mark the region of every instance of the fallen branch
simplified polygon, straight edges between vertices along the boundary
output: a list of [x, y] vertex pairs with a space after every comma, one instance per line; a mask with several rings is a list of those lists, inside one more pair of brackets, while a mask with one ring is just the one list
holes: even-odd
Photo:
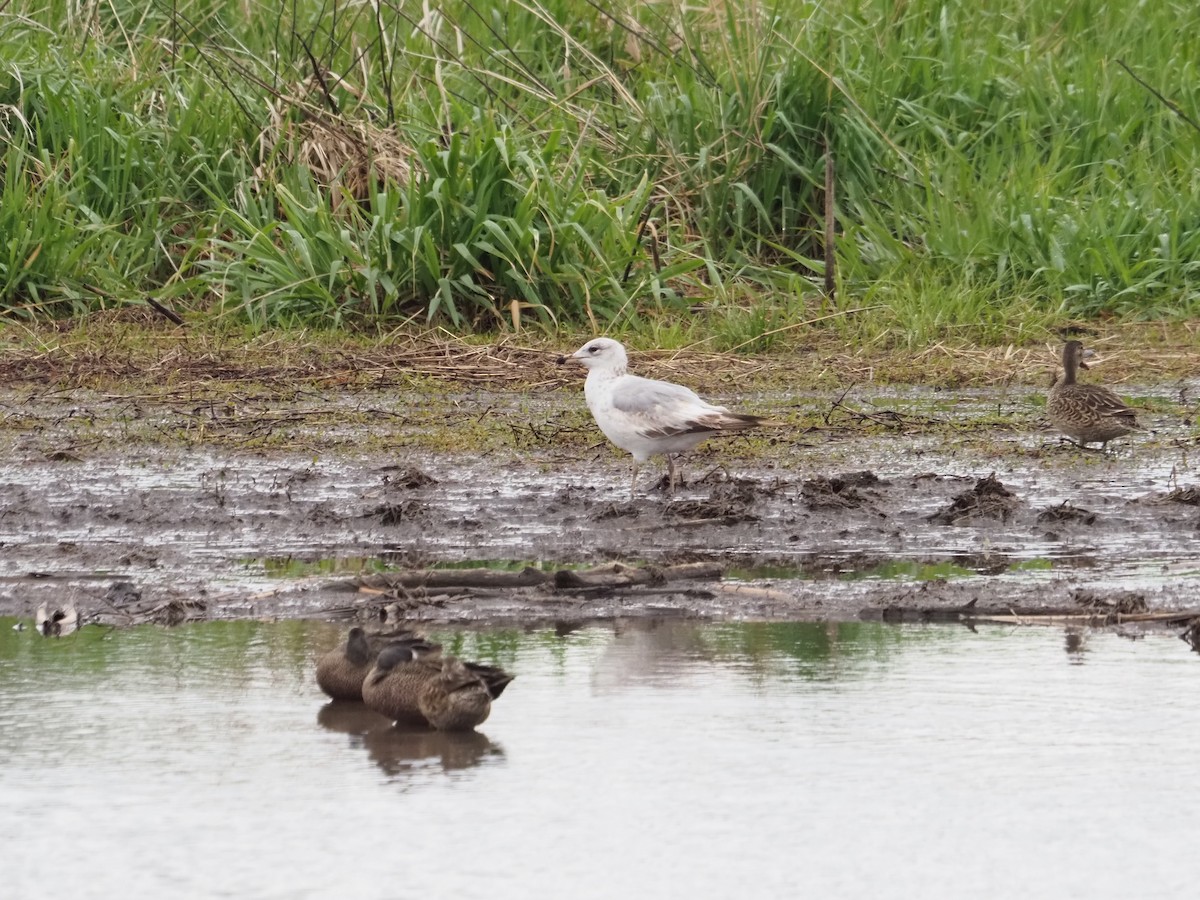
[[710, 588], [720, 595], [738, 599], [763, 601], [774, 603], [787, 603], [793, 599], [787, 592], [743, 583], [728, 583], [722, 582]]
[[519, 572], [503, 571], [484, 569], [440, 569], [367, 575], [357, 577], [353, 582], [354, 587], [388, 591], [400, 589], [474, 587], [492, 589], [502, 587], [527, 587], [541, 585], [550, 580], [551, 574], [531, 567], [526, 567]]
[[584, 571], [562, 569], [554, 573], [554, 585], [556, 589], [570, 589], [603, 587], [607, 588], [654, 584], [660, 585], [679, 580], [686, 580], [719, 578], [723, 571], [721, 565], [714, 563], [693, 563], [664, 567], [628, 567], [618, 563], [610, 566]]

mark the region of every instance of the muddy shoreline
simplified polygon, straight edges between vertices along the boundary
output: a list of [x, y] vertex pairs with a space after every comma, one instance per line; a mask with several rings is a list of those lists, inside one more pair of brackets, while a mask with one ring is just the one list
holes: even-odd
[[[235, 392], [219, 402], [212, 393], [58, 389], [29, 384], [0, 390], [0, 614], [30, 617], [40, 604], [72, 602], [91, 621], [113, 623], [222, 617], [372, 617], [390, 602], [409, 619], [431, 623], [569, 623], [634, 616], [835, 620], [932, 615], [955, 608], [1106, 615], [1110, 609], [1162, 613], [1200, 607], [1200, 476], [1191, 466], [1197, 444], [1188, 407], [1169, 405], [1176, 388], [1122, 387], [1150, 405], [1145, 432], [1118, 443], [1112, 454], [1086, 453], [1062, 445], [1041, 420], [1041, 394], [1033, 389], [947, 393], [917, 389], [736, 398], [759, 409], [783, 410], [796, 424], [779, 434], [710, 442], [684, 463], [685, 485], [673, 499], [654, 489], [628, 498], [629, 459], [603, 443], [586, 418], [577, 386], [431, 392], [387, 386]], [[359, 580], [374, 573], [456, 567], [574, 569], [615, 562], [634, 567], [711, 562], [723, 572], [717, 579], [641, 590], [571, 591], [548, 585], [452, 594], [363, 588]]]

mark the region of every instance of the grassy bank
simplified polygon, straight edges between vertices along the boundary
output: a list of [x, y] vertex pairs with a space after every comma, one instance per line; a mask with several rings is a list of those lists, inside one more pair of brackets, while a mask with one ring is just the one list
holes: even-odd
[[[0, 6], [0, 307], [12, 318], [74, 315], [154, 300], [187, 316], [263, 328], [393, 327], [404, 322], [466, 330], [608, 331], [653, 345], [762, 352], [794, 341], [917, 349], [941, 342], [1029, 345], [1070, 321], [1183, 320], [1200, 316], [1200, 78], [1200, 9], [1191, 3], [1002, 0], [985, 10], [963, 0], [736, 3], [683, 8], [678, 2], [524, 0], [488, 7], [456, 0], [433, 6], [196, 0], [150, 3], [22, 0]], [[836, 295], [825, 297], [827, 183], [832, 185]]]
[[[179, 327], [146, 309], [94, 313], [80, 319], [10, 324], [0, 330], [0, 382], [35, 393], [80, 387], [120, 394], [220, 396], [230, 392], [271, 395], [309, 388], [416, 389], [432, 395], [457, 394], [474, 388], [525, 395], [556, 389], [580, 391], [583, 373], [578, 367], [558, 365], [557, 359], [590, 339], [589, 331], [460, 336], [444, 328], [418, 330], [408, 327], [372, 335], [324, 330], [236, 327]], [[1058, 339], [985, 347], [961, 341], [941, 341], [919, 348], [847, 344], [834, 333], [793, 331], [781, 336], [773, 353], [718, 352], [707, 339], [680, 348], [664, 348], [645, 335], [630, 337], [631, 364], [637, 373], [686, 383], [706, 394], [793, 394], [808, 391], [914, 385], [950, 389], [1020, 386], [1043, 388], [1060, 367], [1061, 343]], [[1195, 376], [1195, 348], [1200, 341], [1200, 324], [1154, 322], [1097, 327], [1083, 338], [1098, 353], [1088, 378], [1112, 385], [1182, 386]]]

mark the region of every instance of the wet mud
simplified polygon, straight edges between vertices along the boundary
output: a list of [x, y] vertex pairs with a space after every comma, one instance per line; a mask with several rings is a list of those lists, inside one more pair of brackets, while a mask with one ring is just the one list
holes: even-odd
[[[607, 445], [582, 419], [578, 389], [480, 393], [444, 398], [448, 449], [432, 450], [413, 441], [408, 411], [424, 398], [392, 390], [346, 397], [334, 391], [296, 392], [262, 401], [274, 434], [268, 447], [255, 444], [263, 420], [222, 416], [212, 400], [188, 403], [82, 391], [12, 390], [0, 397], [0, 614], [32, 617], [39, 606], [75, 605], [83, 622], [115, 625], [244, 617], [319, 617], [372, 621], [576, 623], [599, 619], [676, 616], [733, 619], [968, 618], [981, 615], [1165, 618], [1200, 607], [1200, 474], [1192, 466], [1196, 443], [1189, 419], [1173, 411], [1144, 416], [1149, 428], [1101, 454], [1068, 447], [1044, 426], [1037, 393], [1005, 392], [1005, 416], [995, 419], [996, 398], [986, 393], [953, 399], [912, 389], [862, 421], [826, 416], [827, 424], [754, 440], [711, 441], [682, 461], [683, 487], [669, 497], [664, 480], [629, 498], [630, 459]], [[845, 409], [845, 394], [764, 399], [756, 405]], [[474, 428], [484, 421], [510, 437], [474, 451]], [[632, 583], [606, 582], [614, 564], [653, 573]], [[699, 565], [704, 577], [677, 578], [661, 575]], [[338, 409], [370, 409], [370, 415], [330, 417]]]

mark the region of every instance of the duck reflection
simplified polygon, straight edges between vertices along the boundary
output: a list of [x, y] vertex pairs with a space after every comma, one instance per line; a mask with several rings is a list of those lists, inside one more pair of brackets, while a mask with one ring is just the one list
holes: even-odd
[[317, 725], [329, 731], [350, 736], [350, 746], [365, 748], [371, 759], [390, 777], [402, 777], [437, 766], [445, 773], [477, 766], [489, 759], [503, 758], [503, 749], [480, 732], [439, 732], [431, 729], [395, 726], [389, 719], [358, 702], [332, 701], [320, 707], [317, 717]]
[[1082, 665], [1085, 661], [1088, 650], [1087, 635], [1086, 629], [1071, 626], [1067, 626], [1064, 630], [1064, 648], [1067, 654], [1069, 661], [1072, 665]]
[[369, 708], [361, 702], [347, 701], [332, 701], [320, 707], [317, 718], [318, 724], [329, 731], [359, 737], [363, 736], [373, 729], [389, 723], [387, 719]]
[[364, 735], [363, 742], [371, 759], [389, 776], [400, 777], [428, 770], [432, 764], [439, 766], [444, 773], [475, 767], [490, 759], [503, 758], [503, 749], [478, 731], [452, 732], [406, 728], [387, 724], [373, 729]]

